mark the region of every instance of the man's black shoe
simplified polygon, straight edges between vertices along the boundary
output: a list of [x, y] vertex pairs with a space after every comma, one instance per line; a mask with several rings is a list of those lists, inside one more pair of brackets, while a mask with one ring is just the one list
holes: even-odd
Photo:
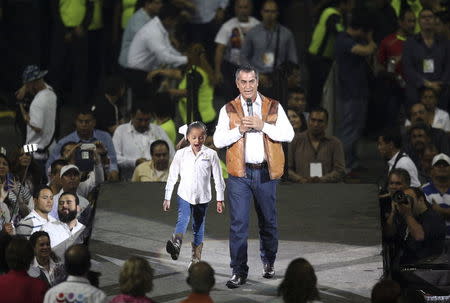
[[240, 276], [235, 274], [233, 274], [231, 278], [227, 281], [226, 286], [231, 289], [237, 288], [246, 283], [246, 278]]
[[263, 267], [263, 275], [262, 273], [263, 278], [270, 279], [274, 277], [275, 273], [273, 264], [264, 264]]
[[168, 240], [166, 244], [166, 252], [170, 254], [172, 259], [175, 260], [177, 260], [179, 256], [180, 252], [181, 245], [180, 244], [178, 241]]

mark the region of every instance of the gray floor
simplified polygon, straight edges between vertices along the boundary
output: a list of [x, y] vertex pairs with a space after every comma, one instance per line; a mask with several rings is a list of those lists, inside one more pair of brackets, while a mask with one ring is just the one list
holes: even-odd
[[[275, 297], [277, 288], [290, 261], [297, 257], [304, 257], [313, 264], [316, 270], [323, 302], [369, 302], [370, 289], [381, 275], [380, 239], [375, 185], [349, 185], [339, 184], [302, 186], [290, 184], [281, 184], [278, 188], [278, 210], [280, 242], [276, 266], [277, 274], [275, 280], [266, 280], [260, 276], [261, 268], [256, 218], [252, 213], [249, 240], [249, 281], [244, 287], [231, 291], [224, 286], [230, 275], [228, 245], [228, 213], [221, 215], [215, 214], [212, 206], [208, 210], [204, 251], [204, 260], [210, 263], [216, 271], [216, 286], [212, 294], [214, 302], [267, 302]], [[130, 255], [140, 255], [146, 257], [154, 268], [156, 276], [153, 290], [149, 295], [159, 302], [178, 302], [190, 292], [185, 280], [190, 256], [189, 242], [192, 234], [188, 231], [179, 260], [173, 261], [165, 251], [165, 242], [172, 233], [176, 218], [176, 203], [168, 214], [161, 211], [163, 192], [163, 184], [123, 184], [106, 184], [101, 190], [91, 247], [95, 261], [95, 268], [102, 272], [101, 286], [110, 296], [119, 293], [118, 278], [120, 267]]]

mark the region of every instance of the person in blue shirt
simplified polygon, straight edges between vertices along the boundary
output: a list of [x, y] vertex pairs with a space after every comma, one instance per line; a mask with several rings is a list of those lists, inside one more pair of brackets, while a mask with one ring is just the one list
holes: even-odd
[[94, 143], [99, 152], [107, 174], [107, 181], [115, 181], [119, 180], [119, 174], [115, 149], [111, 137], [107, 132], [95, 129], [96, 121], [93, 113], [87, 108], [82, 108], [76, 116], [75, 121], [76, 130], [68, 135], [59, 140], [55, 147], [51, 151], [49, 158], [46, 164], [46, 172], [49, 166], [56, 160], [59, 159], [60, 151], [63, 145], [68, 142], [87, 143]]

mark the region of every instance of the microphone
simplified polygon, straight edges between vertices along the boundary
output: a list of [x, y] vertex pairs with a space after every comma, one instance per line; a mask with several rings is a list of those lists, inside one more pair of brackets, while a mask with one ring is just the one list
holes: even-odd
[[250, 98], [247, 98], [246, 101], [247, 108], [248, 110], [248, 114], [249, 116], [253, 116], [253, 112], [252, 101]]

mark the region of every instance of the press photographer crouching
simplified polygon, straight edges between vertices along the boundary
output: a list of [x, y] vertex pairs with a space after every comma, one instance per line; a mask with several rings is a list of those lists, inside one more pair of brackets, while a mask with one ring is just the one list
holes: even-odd
[[414, 187], [410, 187], [406, 189], [397, 191], [392, 196], [392, 200], [391, 211], [384, 225], [384, 236], [394, 242], [398, 250], [394, 258], [400, 265], [411, 264], [422, 264], [431, 262], [442, 254], [445, 244], [445, 232], [446, 228], [444, 219], [436, 212], [429, 205], [422, 190]]

